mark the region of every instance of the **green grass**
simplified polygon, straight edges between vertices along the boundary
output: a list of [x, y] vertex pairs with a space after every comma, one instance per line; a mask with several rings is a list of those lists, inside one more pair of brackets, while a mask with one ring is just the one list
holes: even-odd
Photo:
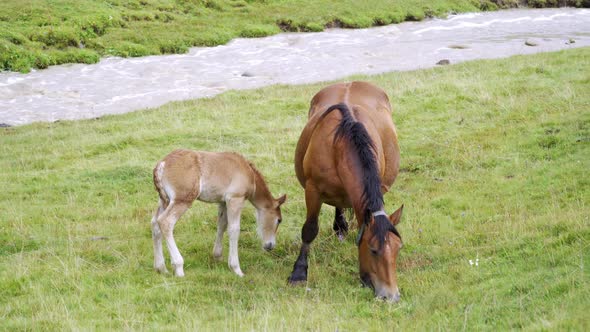
[[[232, 91], [210, 99], [170, 103], [160, 108], [92, 120], [43, 123], [0, 129], [0, 330], [103, 330], [107, 329], [224, 330], [500, 330], [515, 329], [588, 331], [590, 299], [590, 182], [590, 47], [555, 53], [473, 62], [420, 71], [357, 77], [383, 86], [391, 98], [402, 151], [402, 173], [385, 199], [387, 212], [404, 203], [404, 218], [399, 228], [405, 242], [399, 261], [400, 304], [388, 304], [373, 299], [372, 292], [359, 286], [354, 227], [343, 244], [332, 233], [333, 208], [325, 206], [320, 217], [320, 234], [312, 246], [308, 287], [288, 287], [286, 281], [298, 252], [300, 231], [305, 215], [303, 192], [295, 178], [292, 161], [296, 142], [305, 122], [310, 97], [328, 83], [300, 86], [276, 86], [250, 91]], [[179, 147], [219, 151], [239, 151], [255, 163], [267, 179], [273, 194], [288, 193], [276, 250], [265, 254], [256, 235], [252, 207], [243, 213], [239, 255], [246, 277], [238, 279], [223, 262], [214, 262], [211, 252], [215, 234], [217, 206], [197, 202], [176, 226], [176, 240], [185, 259], [185, 279], [152, 271], [153, 257], [149, 220], [158, 200], [150, 175], [156, 160]], [[478, 259], [478, 266], [471, 266], [468, 261]], [[223, 254], [227, 258], [227, 236]]]
[[[285, 31], [320, 31], [327, 27], [361, 28], [421, 19], [432, 16], [443, 16], [450, 12], [460, 12], [498, 9], [497, 3], [502, 7], [512, 7], [518, 4], [519, 0], [403, 0], [399, 1], [381, 0], [290, 0], [105, 0], [2, 0], [0, 4], [0, 70], [28, 72], [32, 68], [46, 68], [52, 65], [68, 63], [97, 63], [102, 56], [118, 56], [129, 57], [186, 52], [191, 46], [212, 46], [224, 44], [236, 37], [262, 37]], [[531, 6], [555, 6], [563, 3], [555, 1], [531, 1]], [[590, 6], [590, 2], [586, 0], [567, 0], [568, 4], [574, 6]]]

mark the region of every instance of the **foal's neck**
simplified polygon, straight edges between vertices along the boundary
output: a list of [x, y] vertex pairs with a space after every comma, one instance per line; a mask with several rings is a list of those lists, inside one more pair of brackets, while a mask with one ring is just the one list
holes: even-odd
[[254, 175], [255, 181], [255, 186], [253, 194], [251, 195], [249, 199], [256, 209], [258, 210], [272, 207], [273, 199], [272, 195], [269, 190], [263, 177], [260, 173], [254, 166], [250, 164]]

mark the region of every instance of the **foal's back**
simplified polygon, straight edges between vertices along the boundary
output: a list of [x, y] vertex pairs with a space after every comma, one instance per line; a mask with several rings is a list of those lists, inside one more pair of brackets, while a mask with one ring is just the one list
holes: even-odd
[[160, 194], [164, 191], [169, 200], [191, 202], [196, 199], [206, 202], [221, 202], [227, 194], [235, 196], [248, 196], [253, 189], [254, 181], [249, 163], [239, 154], [228, 152], [210, 152], [179, 149], [170, 153], [159, 162], [154, 170], [154, 180]]

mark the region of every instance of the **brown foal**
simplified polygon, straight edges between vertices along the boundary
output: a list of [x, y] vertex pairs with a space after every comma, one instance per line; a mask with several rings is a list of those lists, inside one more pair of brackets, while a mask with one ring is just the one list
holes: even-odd
[[227, 228], [229, 239], [229, 251], [228, 266], [239, 276], [243, 276], [238, 257], [238, 240], [240, 229], [240, 217], [245, 201], [249, 200], [255, 208], [259, 234], [262, 239], [264, 249], [269, 250], [274, 249], [277, 229], [282, 220], [280, 206], [286, 201], [286, 194], [277, 199], [272, 197], [263, 177], [253, 165], [240, 155], [235, 153], [220, 153], [185, 150], [175, 150], [158, 162], [153, 172], [154, 183], [159, 195], [159, 205], [151, 221], [154, 252], [154, 268], [160, 272], [166, 272], [162, 243], [162, 235], [165, 239], [176, 276], [184, 276], [183, 266], [184, 261], [176, 245], [173, 234], [174, 225], [195, 200], [212, 203], [217, 203], [219, 207], [217, 235], [213, 250], [214, 257], [220, 259], [222, 255], [222, 241], [224, 232]]

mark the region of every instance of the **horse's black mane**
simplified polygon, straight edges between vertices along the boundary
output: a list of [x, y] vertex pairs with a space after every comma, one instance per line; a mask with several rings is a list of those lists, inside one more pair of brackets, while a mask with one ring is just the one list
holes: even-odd
[[[351, 115], [351, 111], [346, 104], [341, 103], [331, 106], [322, 114], [322, 118], [334, 110], [338, 108], [342, 117], [341, 121], [335, 133], [334, 142], [340, 139], [345, 139], [350, 143], [350, 147], [358, 157], [362, 176], [361, 180], [363, 185], [362, 203], [365, 211], [364, 223], [368, 224], [372, 213], [381, 210], [384, 202], [381, 190], [381, 180], [379, 174], [378, 166], [375, 157], [376, 150], [374, 144], [366, 129], [362, 123], [356, 121]], [[380, 247], [383, 245], [387, 232], [391, 231], [399, 237], [401, 237], [396, 229], [391, 223], [386, 216], [379, 215], [374, 218], [374, 223], [372, 227], [374, 235], [378, 237]]]

